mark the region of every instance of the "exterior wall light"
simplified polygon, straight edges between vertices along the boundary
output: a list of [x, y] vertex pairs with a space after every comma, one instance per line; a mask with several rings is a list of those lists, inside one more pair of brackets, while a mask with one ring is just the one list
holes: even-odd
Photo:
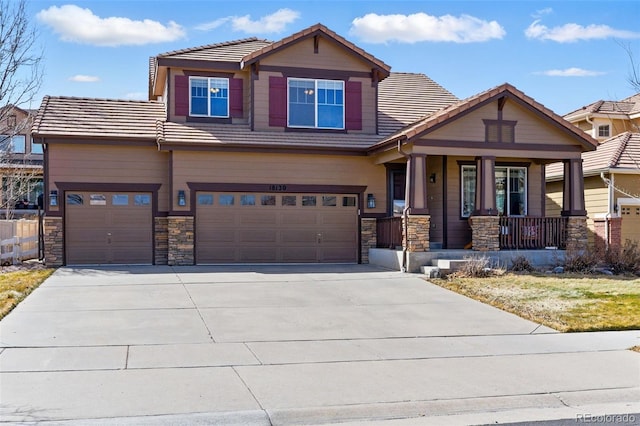
[[371, 209], [372, 209], [376, 207], [376, 200], [373, 194], [367, 194], [367, 207]]
[[430, 183], [436, 183], [436, 173], [432, 173], [429, 178]]
[[49, 205], [52, 206], [57, 206], [58, 204], [58, 191], [56, 190], [51, 190], [49, 196]]
[[178, 205], [181, 206], [186, 206], [186, 198], [185, 191], [183, 190], [179, 190], [178, 193]]

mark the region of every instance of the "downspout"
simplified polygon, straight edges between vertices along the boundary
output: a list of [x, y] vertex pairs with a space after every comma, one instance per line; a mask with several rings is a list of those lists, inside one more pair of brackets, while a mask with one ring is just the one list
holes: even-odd
[[610, 245], [610, 236], [609, 221], [612, 216], [613, 193], [614, 183], [612, 182], [613, 176], [612, 174], [610, 179], [606, 179], [603, 172], [601, 172], [600, 176], [603, 181], [607, 184], [608, 194], [607, 208], [607, 212], [604, 217], [605, 221], [605, 249], [608, 249]]
[[[408, 261], [407, 256], [408, 234], [408, 215], [410, 212], [410, 208], [409, 203], [406, 202], [409, 197], [408, 187], [407, 189], [406, 181], [409, 181], [410, 177], [409, 171], [408, 169], [406, 175], [405, 188], [405, 204], [402, 215], [403, 221], [403, 234], [402, 257], [402, 261], [401, 272], [407, 272]], [[410, 160], [410, 155], [409, 155], [402, 151], [402, 139], [399, 139], [397, 145], [398, 152], [407, 160], [408, 165]], [[403, 242], [406, 241], [406, 244]]]
[[594, 124], [591, 120], [588, 114], [585, 117], [586, 122], [591, 125], [591, 136], [594, 138], [596, 138], [596, 133], [597, 129], [594, 128]]

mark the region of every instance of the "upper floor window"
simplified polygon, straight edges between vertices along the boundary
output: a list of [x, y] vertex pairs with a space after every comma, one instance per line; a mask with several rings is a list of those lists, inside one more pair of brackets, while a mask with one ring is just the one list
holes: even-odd
[[24, 154], [26, 146], [26, 136], [19, 134], [17, 135], [0, 135], [0, 151], [8, 152], [13, 153], [19, 153]]
[[598, 126], [598, 137], [609, 137], [610, 135], [610, 127], [607, 123], [607, 125], [602, 125]]
[[334, 129], [344, 129], [345, 116], [344, 99], [344, 81], [304, 79], [298, 79], [290, 78], [287, 83], [288, 87], [288, 126], [293, 127]]
[[189, 77], [190, 106], [189, 107], [190, 115], [195, 116], [215, 117], [224, 118], [229, 117], [229, 80], [224, 78]]
[[485, 142], [500, 142], [513, 143], [515, 140], [515, 127], [516, 123], [515, 121], [501, 120], [489, 120], [485, 119], [483, 121], [485, 125]]
[[34, 142], [32, 138], [31, 143], [31, 153], [34, 154], [43, 154], [43, 144], [35, 143]]

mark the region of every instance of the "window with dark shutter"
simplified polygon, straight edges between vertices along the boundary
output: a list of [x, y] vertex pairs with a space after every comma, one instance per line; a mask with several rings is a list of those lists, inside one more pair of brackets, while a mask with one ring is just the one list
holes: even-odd
[[230, 100], [229, 98], [230, 106], [230, 117], [243, 117], [243, 80], [241, 79], [232, 78], [230, 81], [230, 85], [229, 89], [230, 93]]
[[355, 82], [347, 81], [345, 87], [345, 93], [346, 97], [345, 102], [345, 122], [347, 130], [362, 130], [362, 93], [361, 82]]
[[189, 113], [189, 80], [188, 76], [180, 75], [175, 75], [175, 88], [174, 92], [175, 100], [175, 115], [180, 116], [187, 116]]

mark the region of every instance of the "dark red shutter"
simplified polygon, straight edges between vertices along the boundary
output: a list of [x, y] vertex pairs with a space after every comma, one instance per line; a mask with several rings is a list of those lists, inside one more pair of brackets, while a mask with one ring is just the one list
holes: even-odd
[[355, 82], [347, 81], [345, 84], [345, 126], [347, 130], [362, 130], [362, 95], [361, 82]]
[[230, 117], [243, 117], [243, 80], [241, 79], [232, 78], [230, 81], [229, 99], [230, 109]]
[[185, 116], [189, 115], [189, 80], [188, 76], [180, 75], [175, 75], [175, 86], [174, 90], [175, 96], [175, 115], [181, 116]]
[[278, 127], [286, 127], [287, 123], [287, 79], [284, 77], [279, 77], [269, 76], [269, 126]]

